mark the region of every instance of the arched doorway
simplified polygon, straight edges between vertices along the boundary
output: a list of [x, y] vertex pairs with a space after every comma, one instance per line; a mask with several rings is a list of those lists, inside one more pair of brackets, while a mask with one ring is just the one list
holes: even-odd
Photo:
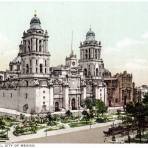
[[25, 112], [26, 113], [29, 107], [28, 108], [28, 104], [25, 104], [23, 107], [23, 112]]
[[59, 104], [59, 102], [55, 102], [55, 112], [60, 111]]
[[76, 102], [74, 98], [73, 98], [71, 102], [71, 104], [72, 110], [76, 110]]
[[47, 110], [47, 105], [46, 107], [45, 102], [43, 102], [42, 108], [42, 112], [46, 112]]

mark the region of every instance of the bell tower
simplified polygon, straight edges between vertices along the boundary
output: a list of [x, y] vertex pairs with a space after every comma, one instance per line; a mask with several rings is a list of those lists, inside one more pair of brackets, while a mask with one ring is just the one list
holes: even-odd
[[31, 19], [30, 23], [30, 27], [26, 32], [24, 31], [22, 39], [24, 39], [23, 40], [20, 46], [19, 55], [20, 55], [22, 60], [21, 65], [21, 75], [24, 76], [30, 76], [43, 77], [48, 77], [49, 75], [49, 68], [50, 54], [48, 50], [48, 41], [49, 35], [48, 37], [48, 32], [42, 29], [40, 20], [37, 16], [36, 13], [32, 19]]
[[99, 42], [95, 40], [95, 34], [92, 30], [91, 27], [87, 33], [86, 32], [86, 37], [85, 41], [81, 42], [80, 45], [80, 58], [79, 62], [83, 70], [84, 74], [85, 77], [88, 78], [101, 78], [102, 76], [102, 72], [104, 68], [104, 64], [102, 59], [100, 58], [101, 56], [101, 50], [102, 46], [100, 40]]

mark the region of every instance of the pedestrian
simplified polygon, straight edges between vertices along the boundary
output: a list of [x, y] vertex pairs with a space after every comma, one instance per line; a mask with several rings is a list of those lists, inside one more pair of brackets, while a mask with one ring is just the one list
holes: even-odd
[[131, 138], [129, 134], [128, 136], [128, 143], [132, 142], [131, 141]]
[[104, 139], [104, 144], [106, 141], [106, 136]]

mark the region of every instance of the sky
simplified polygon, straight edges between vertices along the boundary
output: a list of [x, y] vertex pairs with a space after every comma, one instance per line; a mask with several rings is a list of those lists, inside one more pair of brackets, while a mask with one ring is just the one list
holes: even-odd
[[79, 48], [80, 42], [85, 40], [85, 36], [90, 26], [96, 35], [96, 40], [101, 41], [103, 46], [102, 49], [102, 54], [101, 56], [104, 61], [106, 68], [110, 70], [113, 74], [123, 72], [125, 69], [128, 72], [133, 74], [133, 79], [137, 86], [144, 84], [148, 84], [148, 2], [94, 2], [96, 1], [90, 2], [86, 1], [68, 2], [64, 1], [58, 2], [45, 1], [41, 2], [28, 2], [30, 1], [22, 2], [15, 1], [11, 2], [0, 2], [0, 66], [0, 70], [4, 70], [8, 69], [9, 62], [14, 59], [17, 55], [23, 31], [29, 29], [29, 25], [30, 21], [34, 14], [34, 12], [36, 9], [37, 15], [40, 19], [43, 30], [48, 30], [49, 36], [49, 50], [51, 54], [51, 58], [50, 65], [54, 66], [65, 63], [65, 57], [70, 54], [71, 46], [71, 42], [72, 30], [73, 32], [73, 49], [79, 59]]

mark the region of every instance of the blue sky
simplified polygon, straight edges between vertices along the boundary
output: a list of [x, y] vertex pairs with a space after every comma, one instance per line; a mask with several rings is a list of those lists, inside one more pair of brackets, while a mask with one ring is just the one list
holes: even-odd
[[0, 2], [0, 57], [1, 61], [0, 65], [0, 69], [4, 70], [8, 68], [9, 61], [14, 58], [17, 54], [18, 50], [18, 46], [21, 41], [23, 31], [28, 29], [30, 21], [34, 14], [34, 10], [37, 10], [37, 15], [40, 19], [42, 24], [42, 29], [47, 29], [50, 37], [49, 40], [49, 50], [51, 53], [51, 66], [55, 65], [64, 64], [65, 58], [70, 53], [71, 37], [72, 29], [74, 33], [73, 41], [73, 48], [79, 59], [79, 46], [81, 40], [82, 42], [85, 38], [85, 35], [88, 30], [90, 25], [92, 26], [92, 30], [96, 33], [96, 39], [101, 41], [103, 46], [102, 51], [102, 57], [105, 63], [105, 67], [111, 71], [114, 75], [117, 72], [121, 72], [125, 70], [133, 74], [134, 80], [137, 85], [148, 84], [148, 76], [147, 78], [148, 70], [148, 2], [63, 2], [46, 2], [48, 1], [40, 2], [14, 2]]

